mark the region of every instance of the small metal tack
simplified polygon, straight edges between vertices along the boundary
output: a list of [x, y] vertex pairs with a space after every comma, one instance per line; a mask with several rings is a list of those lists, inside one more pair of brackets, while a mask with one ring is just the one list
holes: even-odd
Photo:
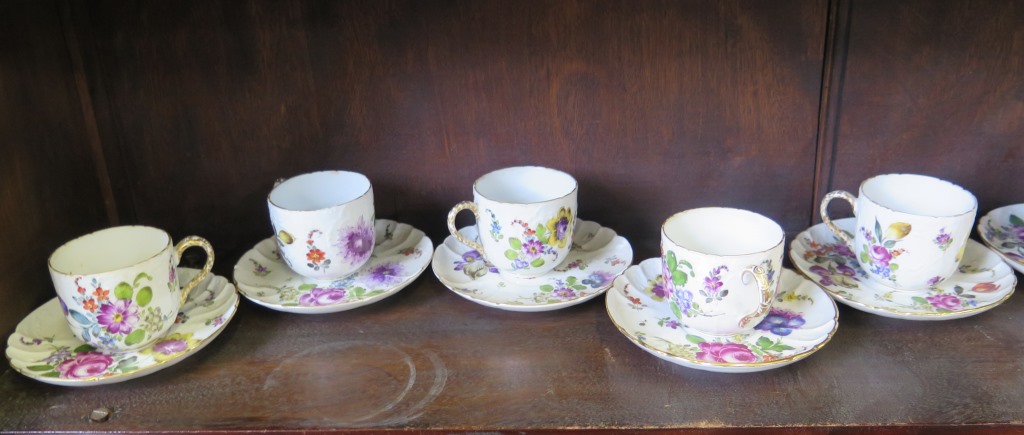
[[93, 422], [104, 422], [108, 421], [111, 416], [113, 412], [110, 408], [102, 407], [93, 410], [90, 414], [89, 419]]

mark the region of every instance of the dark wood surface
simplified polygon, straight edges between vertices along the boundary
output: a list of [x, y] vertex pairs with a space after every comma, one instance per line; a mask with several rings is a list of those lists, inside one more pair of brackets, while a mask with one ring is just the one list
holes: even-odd
[[[1015, 174], [1024, 173], [1024, 7], [1017, 1], [537, 1], [78, 2], [51, 0], [0, 2], [0, 229], [0, 331], [5, 337], [30, 310], [54, 295], [45, 266], [48, 254], [66, 240], [106, 225], [140, 223], [209, 238], [218, 253], [217, 273], [228, 275], [239, 255], [270, 232], [264, 198], [275, 179], [317, 169], [347, 169], [366, 173], [375, 185], [377, 216], [414, 224], [440, 243], [449, 206], [470, 197], [472, 180], [491, 169], [533, 163], [567, 170], [580, 181], [581, 217], [608, 225], [633, 242], [637, 261], [657, 255], [658, 227], [672, 212], [711, 204], [751, 209], [777, 220], [791, 237], [814, 222], [821, 195], [837, 187], [854, 191], [861, 180], [885, 172], [923, 172], [959, 182], [979, 196], [982, 214], [997, 206], [1024, 202]], [[942, 433], [945, 425], [986, 433], [1008, 433], [1007, 425], [1024, 425], [1023, 304], [1018, 299], [977, 318], [935, 323], [900, 322], [843, 309], [839, 334], [822, 352], [793, 366], [763, 374], [732, 376], [703, 373], [659, 361], [632, 345], [613, 328], [600, 301], [553, 313], [515, 314], [478, 307], [451, 294], [429, 274], [386, 302], [342, 314], [298, 317], [244, 305], [225, 333], [203, 352], [175, 367], [128, 383], [89, 389], [55, 388], [0, 370], [0, 430], [215, 430], [398, 428], [460, 430], [591, 428], [739, 428], [771, 425], [791, 433]], [[83, 417], [100, 405], [118, 409], [111, 422], [90, 425]]]
[[[245, 303], [222, 335], [201, 353], [161, 372], [120, 384], [94, 388], [72, 389], [41, 384], [9, 371], [0, 376], [0, 428], [23, 430], [148, 430], [405, 428], [447, 430], [502, 430], [576, 428], [710, 428], [763, 426], [803, 428], [866, 425], [953, 425], [1024, 424], [1020, 393], [1024, 387], [1024, 298], [1015, 297], [990, 312], [967, 319], [936, 322], [917, 322], [888, 319], [844, 308], [840, 312], [840, 328], [830, 343], [808, 359], [780, 369], [754, 374], [716, 374], [676, 366], [649, 355], [626, 339], [608, 319], [602, 298], [567, 309], [543, 313], [510, 313], [473, 304], [448, 291], [428, 272], [413, 285], [383, 302], [347, 312], [313, 317], [280, 313]], [[90, 423], [84, 418], [98, 406], [118, 410], [107, 423]]]
[[[126, 6], [121, 2], [72, 3], [74, 32], [93, 56], [85, 61], [95, 95], [106, 100], [97, 117], [105, 145], [124, 158], [111, 163], [118, 202], [126, 218], [166, 228], [174, 235], [193, 233], [209, 238], [225, 258], [235, 258], [270, 231], [264, 198], [276, 178], [329, 167], [367, 173], [375, 188], [377, 215], [417, 225], [433, 236], [446, 233], [444, 217], [453, 204], [471, 197], [471, 182], [488, 171], [509, 165], [534, 164], [564, 169], [579, 179], [581, 216], [612, 226], [631, 239], [655, 241], [662, 221], [676, 211], [706, 205], [744, 207], [772, 216], [793, 234], [805, 228], [812, 201], [806, 172], [813, 167], [826, 3], [791, 1], [767, 3], [728, 1], [564, 1], [231, 2], [201, 1]], [[778, 171], [783, 167], [806, 168], [802, 171]]]
[[[1024, 3], [1012, 1], [877, 1], [840, 2], [842, 34], [837, 44], [847, 46], [836, 58], [838, 72], [832, 75], [833, 86], [831, 135], [825, 139], [835, 150], [826, 186], [855, 192], [861, 181], [879, 173], [902, 172], [927, 174], [954, 181], [976, 194], [982, 214], [993, 208], [1024, 201], [1023, 183], [1013, 178], [1024, 166], [1024, 65]], [[819, 199], [826, 192], [825, 187], [816, 193]]]
[[61, 16], [55, 2], [16, 1], [0, 3], [0, 156], [0, 298], [0, 331], [6, 337], [22, 317], [54, 295], [45, 263], [52, 250], [68, 239], [109, 225], [104, 202], [82, 114], [82, 107], [73, 77], [73, 70], [61, 28]]

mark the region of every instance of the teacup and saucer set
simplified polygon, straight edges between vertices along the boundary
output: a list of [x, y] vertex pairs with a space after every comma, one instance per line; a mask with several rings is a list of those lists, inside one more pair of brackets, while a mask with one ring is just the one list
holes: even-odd
[[634, 344], [663, 360], [687, 367], [714, 372], [747, 373], [782, 367], [808, 357], [829, 342], [838, 327], [837, 307], [821, 288], [793, 271], [781, 267], [785, 233], [772, 219], [753, 212], [728, 208], [699, 208], [685, 211], [670, 217], [662, 227], [662, 257], [645, 260], [615, 279], [613, 289], [606, 295], [606, 307], [613, 324]]
[[278, 183], [268, 196], [268, 205], [275, 235], [260, 242], [240, 258], [234, 269], [234, 279], [242, 295], [256, 304], [278, 311], [306, 314], [334, 313], [368, 305], [395, 294], [416, 279], [429, 265], [433, 245], [423, 232], [406, 224], [384, 219], [375, 219], [372, 188], [369, 180], [362, 174], [343, 171], [324, 171], [300, 175]]
[[[121, 226], [98, 231], [75, 239], [58, 248], [49, 259], [49, 268], [58, 296], [31, 313], [19, 323], [7, 343], [6, 356], [14, 369], [29, 378], [51, 384], [67, 386], [91, 386], [116, 383], [146, 375], [173, 365], [196, 353], [217, 337], [236, 312], [239, 299], [233, 286], [225, 278], [209, 274], [214, 260], [212, 248], [206, 240], [191, 235], [174, 246], [167, 232], [146, 226]], [[188, 247], [202, 247], [207, 253], [206, 265], [200, 270], [177, 267], [181, 255]]]
[[[862, 183], [857, 197], [842, 191], [828, 193], [821, 206], [823, 222], [801, 233], [791, 245], [790, 256], [799, 271], [819, 284], [836, 300], [859, 310], [887, 317], [911, 320], [947, 320], [971, 316], [994, 308], [1011, 296], [1016, 286], [1016, 277], [998, 253], [969, 238], [977, 208], [976, 198], [960, 186], [932, 177], [909, 174], [887, 174], [870, 178]], [[852, 205], [855, 218], [830, 220], [826, 209], [830, 199], [842, 198]]]
[[[485, 306], [506, 310], [531, 312], [555, 310], [582, 303], [604, 293], [612, 283], [632, 262], [632, 248], [627, 241], [612, 230], [594, 222], [577, 219], [577, 181], [566, 172], [540, 167], [512, 167], [497, 170], [480, 177], [474, 184], [474, 201], [458, 203], [448, 215], [448, 226], [451, 234], [435, 251], [432, 262], [433, 271], [441, 282], [459, 296]], [[476, 219], [476, 224], [460, 229], [455, 228], [455, 217], [461, 210], [471, 210]]]
[[1008, 264], [1019, 272], [1024, 274], [1024, 204], [1016, 204], [995, 209], [980, 219], [977, 228], [983, 242], [1000, 255]]

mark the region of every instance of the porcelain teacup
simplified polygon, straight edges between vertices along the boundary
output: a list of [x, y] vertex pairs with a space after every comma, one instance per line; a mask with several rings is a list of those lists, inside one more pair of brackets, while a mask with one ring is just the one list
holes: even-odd
[[355, 273], [369, 260], [375, 244], [374, 213], [374, 203], [371, 183], [367, 177], [359, 173], [344, 171], [322, 171], [299, 175], [278, 183], [272, 190], [267, 199], [270, 216], [281, 258], [297, 274], [316, 279], [339, 279]]
[[[577, 196], [577, 182], [573, 177], [562, 171], [540, 167], [511, 167], [493, 171], [477, 179], [473, 186], [474, 202], [460, 202], [449, 213], [448, 226], [451, 233], [458, 241], [476, 250], [497, 268], [501, 275], [513, 279], [529, 279], [545, 274], [560, 264], [569, 255], [576, 220]], [[480, 236], [479, 242], [467, 239], [455, 228], [455, 217], [462, 210], [473, 211]]]
[[[173, 246], [171, 238], [165, 231], [147, 226], [120, 226], [102, 230], [74, 239], [55, 250], [48, 260], [49, 271], [68, 324], [73, 334], [86, 343], [103, 350], [120, 351], [139, 349], [162, 337], [173, 325], [179, 310], [192, 289], [208, 275], [214, 261], [212, 246], [204, 239], [190, 235]], [[182, 253], [190, 247], [199, 247], [206, 251], [207, 259], [199, 274], [179, 289], [176, 269]]]
[[712, 335], [731, 335], [752, 329], [768, 314], [779, 284], [778, 270], [781, 266], [785, 235], [781, 227], [771, 219], [750, 211], [728, 208], [709, 207], [688, 210], [676, 214], [667, 219], [662, 226], [661, 241], [663, 276], [671, 311], [685, 327]]
[[[858, 197], [840, 189], [824, 196], [820, 209], [821, 217], [833, 233], [850, 248], [871, 281], [896, 290], [924, 291], [950, 277], [956, 272], [963, 255], [977, 211], [977, 200], [970, 192], [953, 183], [929, 176], [908, 174], [877, 175], [860, 184]], [[830, 201], [837, 198], [851, 203], [856, 220], [855, 234], [849, 234], [839, 229], [828, 216], [827, 207]]]

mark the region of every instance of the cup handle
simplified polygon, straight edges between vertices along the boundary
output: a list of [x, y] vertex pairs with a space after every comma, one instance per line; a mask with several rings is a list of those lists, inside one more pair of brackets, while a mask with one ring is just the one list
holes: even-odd
[[756, 310], [742, 318], [739, 322], [740, 327], [746, 329], [751, 321], [761, 317], [769, 311], [771, 306], [773, 296], [773, 290], [770, 285], [771, 283], [768, 278], [768, 272], [763, 266], [750, 266], [744, 269], [744, 274], [749, 273], [754, 277], [756, 284], [761, 295], [761, 300]]
[[853, 240], [835, 224], [828, 215], [827, 211], [827, 207], [831, 200], [838, 198], [847, 201], [853, 209], [853, 213], [856, 217], [856, 197], [846, 191], [838, 190], [826, 194], [822, 201], [820, 208], [820, 214], [823, 221], [831, 231], [849, 247], [853, 250]]
[[459, 232], [455, 225], [455, 219], [459, 212], [466, 210], [470, 210], [474, 215], [475, 219], [479, 220], [479, 217], [477, 205], [473, 202], [463, 201], [454, 206], [448, 215], [447, 222], [449, 231], [459, 242], [472, 248], [486, 258], [483, 247], [479, 244], [468, 239]]
[[209, 275], [213, 265], [215, 256], [212, 246], [207, 240], [197, 236], [188, 236], [181, 240], [175, 247], [175, 267], [177, 267], [182, 255], [186, 249], [193, 247], [200, 247], [206, 252], [207, 256], [206, 261], [199, 274], [182, 287], [181, 304], [183, 305], [192, 289], [198, 285], [201, 281]]

